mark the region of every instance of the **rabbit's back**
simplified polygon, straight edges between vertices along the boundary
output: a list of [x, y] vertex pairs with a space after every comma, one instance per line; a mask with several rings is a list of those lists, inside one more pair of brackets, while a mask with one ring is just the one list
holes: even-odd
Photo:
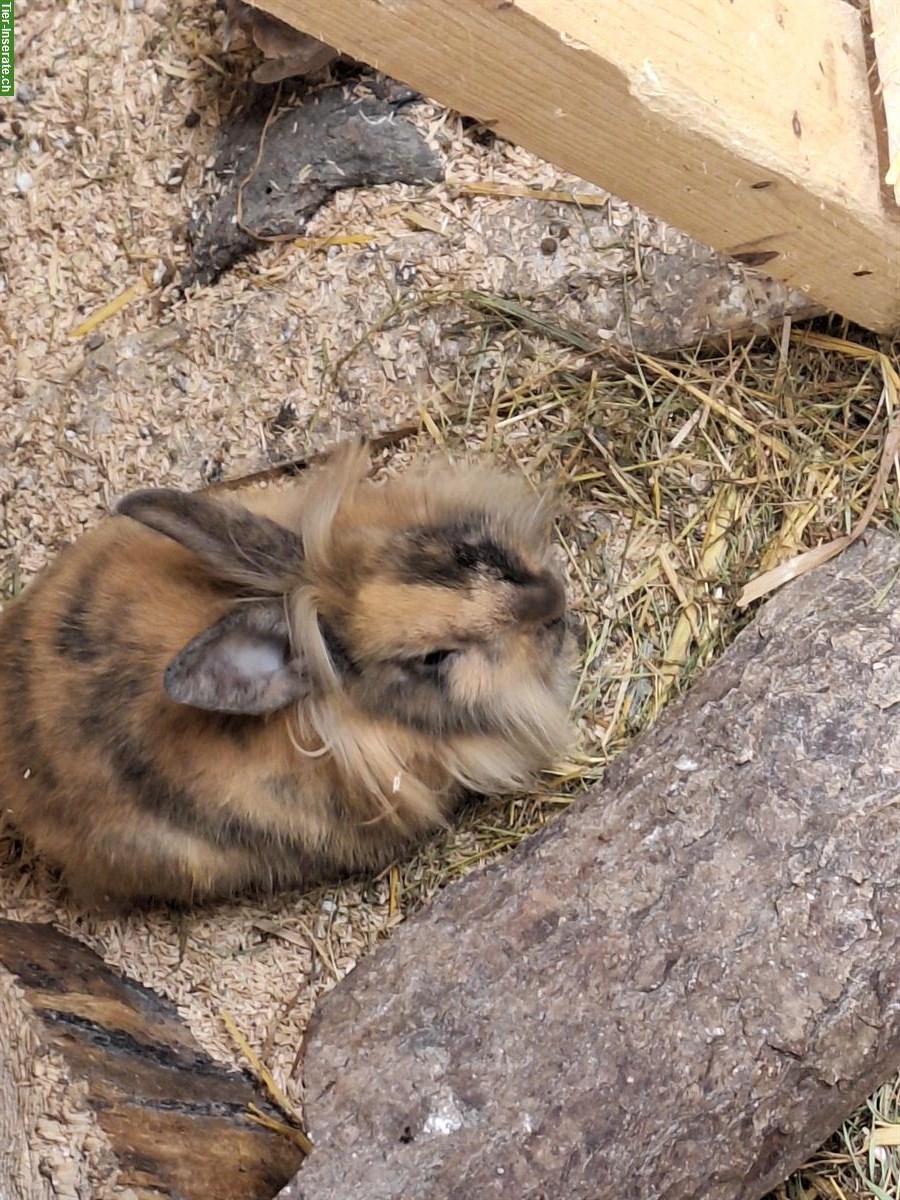
[[[0, 617], [0, 697], [5, 717], [0, 734], [0, 792], [14, 825], [64, 869], [70, 886], [88, 896], [143, 896], [182, 901], [322, 877], [382, 860], [393, 849], [387, 830], [366, 831], [343, 808], [330, 763], [298, 754], [283, 714], [260, 717], [203, 711], [172, 703], [162, 690], [165, 669], [178, 650], [228, 610], [229, 597], [198, 569], [187, 550], [125, 518], [115, 516], [71, 546]], [[250, 504], [258, 510], [278, 511], [287, 501], [263, 496]]]

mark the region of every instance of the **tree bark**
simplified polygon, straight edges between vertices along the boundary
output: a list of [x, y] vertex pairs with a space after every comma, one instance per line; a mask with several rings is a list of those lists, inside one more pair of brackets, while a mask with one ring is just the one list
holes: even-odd
[[269, 1200], [298, 1167], [303, 1155], [290, 1141], [248, 1120], [248, 1101], [277, 1118], [245, 1075], [219, 1066], [201, 1050], [170, 1004], [149, 990], [109, 969], [91, 950], [50, 927], [0, 920], [0, 1196], [14, 1200], [207, 1200]]
[[308, 1123], [316, 1149], [282, 1200], [490, 1200], [756, 1200], [781, 1180], [835, 1129], [852, 1108], [900, 1065], [900, 750], [899, 543], [882, 534], [780, 592], [710, 670], [608, 772], [601, 789], [582, 798], [508, 857], [450, 887], [326, 997], [310, 1029], [304, 1066]]

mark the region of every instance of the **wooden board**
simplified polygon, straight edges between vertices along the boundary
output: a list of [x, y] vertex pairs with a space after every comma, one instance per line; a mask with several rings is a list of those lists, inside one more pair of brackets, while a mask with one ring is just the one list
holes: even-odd
[[499, 133], [681, 228], [696, 238], [810, 294], [821, 303], [871, 328], [886, 331], [900, 326], [900, 211], [887, 211], [860, 13], [842, 0], [759, 0], [755, 3], [706, 0], [416, 0], [264, 0], [261, 7], [301, 29], [409, 83], [438, 100], [484, 121]]
[[885, 182], [891, 189], [896, 202], [900, 207], [900, 0], [870, 0], [870, 11], [872, 35], [879, 93], [884, 110], [886, 151], [888, 160]]

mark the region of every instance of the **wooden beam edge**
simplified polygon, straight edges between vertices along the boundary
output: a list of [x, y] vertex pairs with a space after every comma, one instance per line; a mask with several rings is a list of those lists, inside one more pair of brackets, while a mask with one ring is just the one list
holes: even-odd
[[[699, 62], [708, 47], [684, 48], [691, 38], [703, 42], [703, 26], [686, 26], [678, 46], [647, 27], [637, 29], [648, 56], [641, 64], [634, 56], [638, 8], [633, 0], [601, 4], [589, 12], [576, 0], [327, 0], [264, 0], [260, 6], [293, 26], [401, 79], [444, 104], [488, 121], [496, 132], [669, 222], [698, 240], [768, 273], [847, 317], [882, 333], [900, 328], [900, 221], [886, 209], [875, 159], [875, 122], [866, 70], [865, 42], [858, 12], [838, 0], [765, 0], [766, 11], [774, 20], [821, 11], [817, 28], [825, 42], [820, 65], [825, 83], [811, 77], [797, 85], [808, 103], [792, 114], [794, 149], [783, 127], [738, 128], [732, 115], [747, 108], [741, 90], [767, 85], [751, 73], [775, 47], [774, 22], [752, 54], [739, 43], [714, 51], [730, 65], [719, 82], [733, 93], [733, 107], [715, 104], [716, 78], [705, 79], [702, 87], [714, 90], [691, 110]], [[654, 85], [657, 61], [667, 62], [668, 80]], [[677, 13], [668, 2], [659, 8], [677, 29]], [[778, 44], [781, 58], [802, 47]], [[804, 129], [806, 107], [816, 118]], [[671, 57], [659, 56], [671, 42]], [[681, 14], [699, 7], [676, 6]]]
[[881, 107], [885, 127], [884, 134], [886, 159], [884, 181], [900, 211], [900, 8], [895, 0], [870, 0], [871, 37], [876, 70], [874, 83]]

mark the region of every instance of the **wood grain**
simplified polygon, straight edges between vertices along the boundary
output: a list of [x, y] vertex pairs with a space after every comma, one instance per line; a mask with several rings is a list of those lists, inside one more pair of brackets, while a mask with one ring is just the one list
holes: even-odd
[[869, 0], [872, 38], [877, 76], [877, 82], [885, 123], [885, 140], [888, 163], [885, 173], [885, 181], [890, 188], [896, 202], [900, 207], [900, 3], [896, 0]]
[[200, 1049], [172, 1006], [148, 989], [112, 971], [88, 948], [48, 926], [0, 920], [0, 1195], [15, 1200], [72, 1200], [87, 1195], [103, 1200], [269, 1200], [298, 1167], [303, 1155], [287, 1140], [248, 1120], [248, 1102], [277, 1118], [246, 1075], [221, 1067]]

